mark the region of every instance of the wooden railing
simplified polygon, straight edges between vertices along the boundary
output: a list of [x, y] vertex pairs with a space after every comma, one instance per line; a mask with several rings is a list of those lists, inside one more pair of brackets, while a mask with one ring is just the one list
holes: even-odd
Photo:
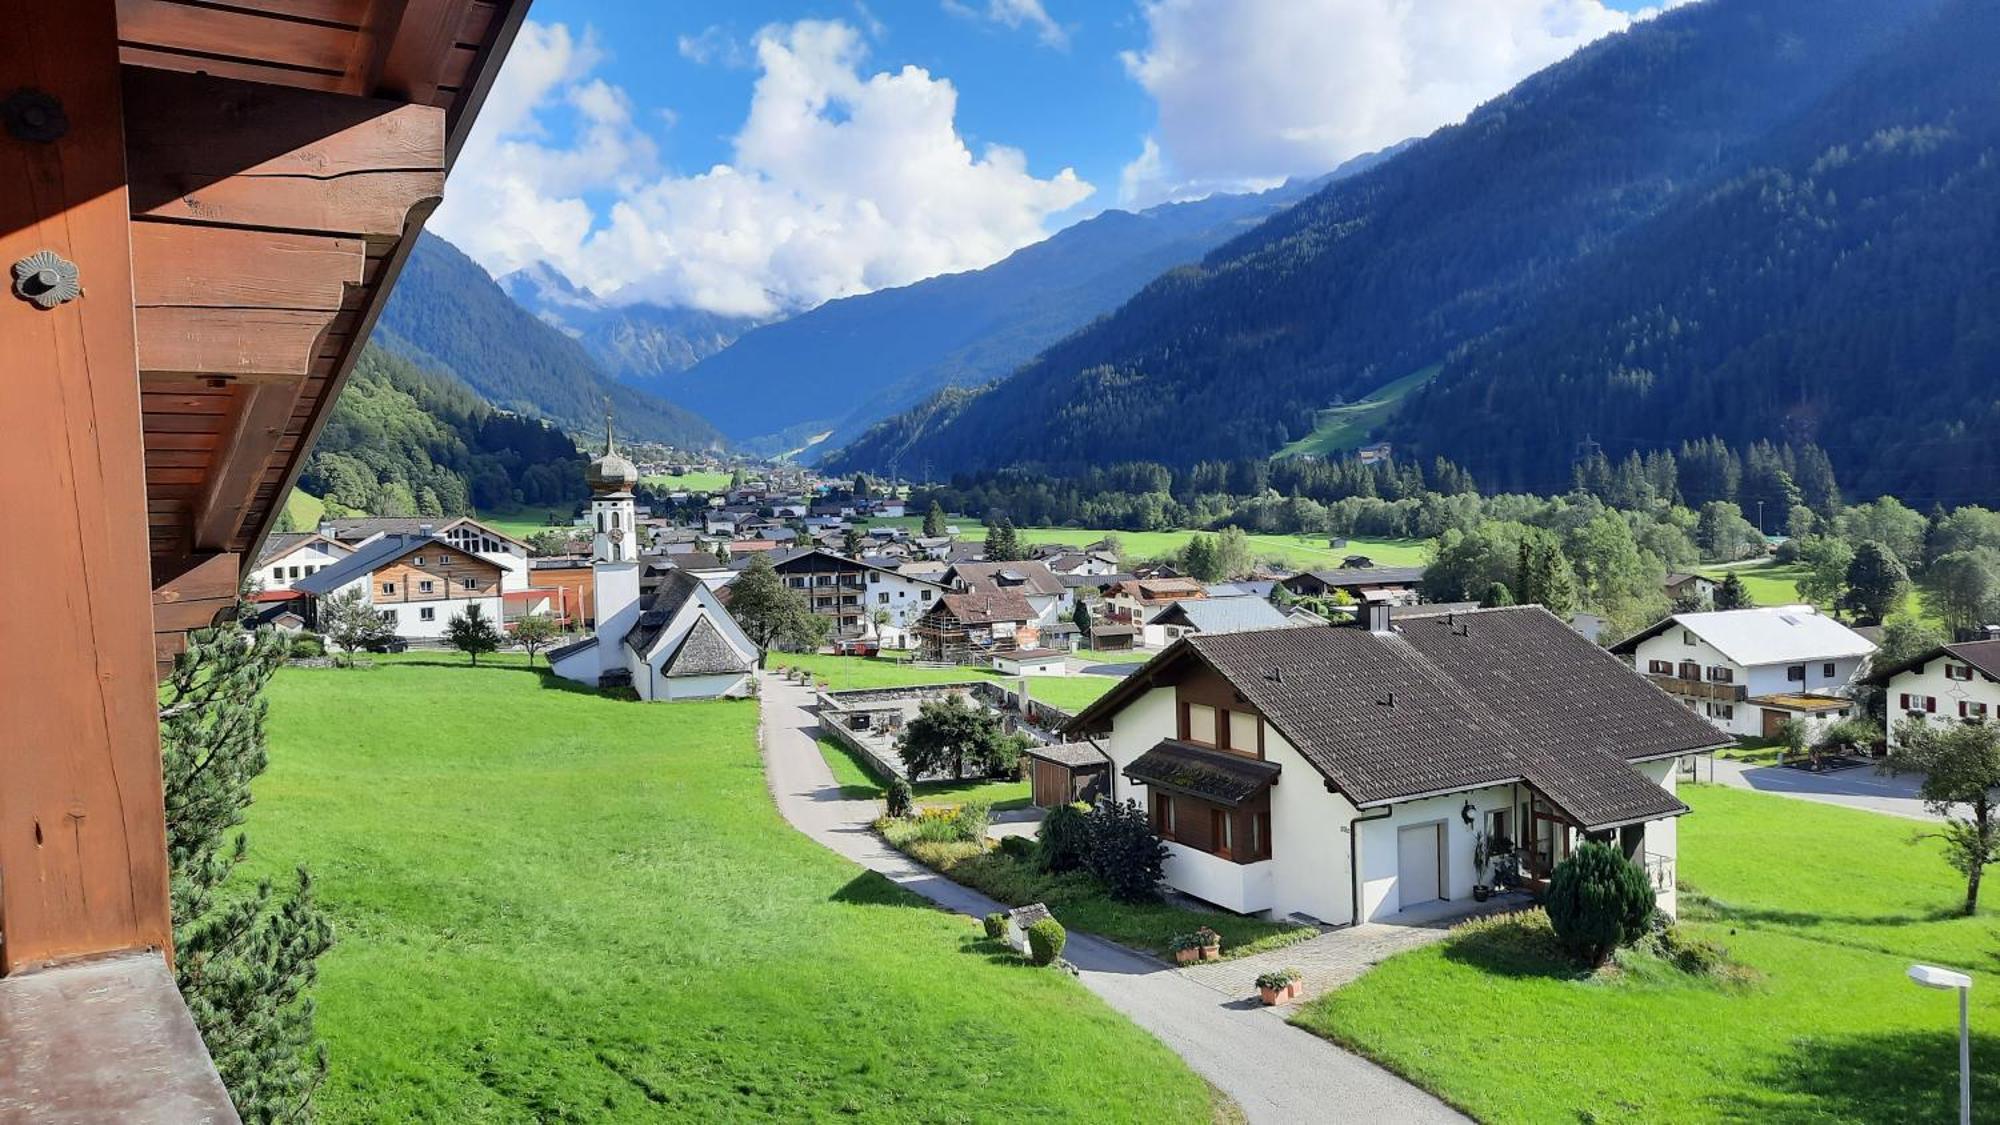
[[1669, 693], [1701, 699], [1728, 702], [1739, 702], [1747, 698], [1747, 686], [1742, 684], [1713, 682], [1659, 673], [1648, 673], [1647, 678]]

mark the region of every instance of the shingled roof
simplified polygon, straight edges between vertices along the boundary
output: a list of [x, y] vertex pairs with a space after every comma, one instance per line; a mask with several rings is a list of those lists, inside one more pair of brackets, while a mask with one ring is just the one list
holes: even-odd
[[963, 624], [990, 624], [998, 622], [1024, 622], [1036, 619], [1038, 615], [1021, 593], [1011, 590], [996, 592], [948, 593], [939, 599], [939, 605]]
[[640, 654], [646, 653], [688, 600], [702, 584], [700, 579], [687, 570], [671, 569], [662, 576], [657, 587], [642, 606], [640, 616], [624, 638], [625, 644]]
[[1903, 672], [1948, 656], [1969, 665], [1991, 679], [2000, 681], [2000, 639], [1946, 644], [1909, 659], [1872, 670], [1863, 682], [1879, 686], [1886, 686], [1891, 678]]
[[1013, 590], [1026, 594], [1061, 595], [1065, 588], [1061, 580], [1044, 562], [1036, 560], [1002, 562], [957, 562], [946, 576], [946, 581], [956, 579], [973, 592]]
[[1213, 803], [1234, 807], [1266, 789], [1279, 775], [1281, 767], [1275, 763], [1210, 749], [1178, 740], [1163, 740], [1142, 754], [1124, 769], [1124, 775], [1135, 782], [1188, 794]]
[[1333, 786], [1363, 808], [1523, 779], [1592, 830], [1684, 812], [1686, 806], [1630, 769], [1630, 763], [1714, 748], [1726, 741], [1712, 727], [1536, 605], [1404, 619], [1385, 635], [1353, 627], [1307, 627], [1186, 637], [1070, 722], [1070, 735], [1102, 728], [1121, 707], [1180, 661], [1200, 660], [1228, 680]]
[[712, 621], [705, 615], [698, 619], [663, 665], [662, 674], [670, 676], [714, 675], [742, 672], [749, 669], [750, 663], [729, 644]]

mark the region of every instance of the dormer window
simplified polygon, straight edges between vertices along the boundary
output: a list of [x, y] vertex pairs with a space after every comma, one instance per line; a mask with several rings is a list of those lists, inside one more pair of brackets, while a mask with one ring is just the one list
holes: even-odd
[[1972, 668], [1968, 665], [1952, 663], [1946, 663], [1944, 667], [1945, 677], [1950, 680], [1969, 681], [1973, 678]]

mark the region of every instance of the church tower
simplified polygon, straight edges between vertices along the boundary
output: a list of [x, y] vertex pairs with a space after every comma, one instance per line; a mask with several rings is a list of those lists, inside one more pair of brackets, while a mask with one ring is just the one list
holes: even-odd
[[638, 480], [637, 466], [616, 452], [611, 420], [607, 412], [605, 451], [587, 465], [586, 480], [592, 492], [594, 605], [601, 672], [626, 670], [623, 640], [640, 615], [640, 542], [635, 520], [635, 499], [632, 491]]

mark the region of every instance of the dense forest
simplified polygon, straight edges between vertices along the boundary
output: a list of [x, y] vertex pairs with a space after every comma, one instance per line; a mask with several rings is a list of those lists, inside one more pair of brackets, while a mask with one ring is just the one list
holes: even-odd
[[374, 515], [460, 515], [524, 505], [561, 505], [585, 498], [584, 459], [568, 435], [542, 421], [497, 411], [460, 383], [372, 345], [366, 347], [306, 463], [298, 486], [328, 502], [330, 512], [354, 511]]
[[477, 264], [442, 239], [428, 234], [421, 236], [372, 335], [372, 341], [425, 367], [453, 375], [496, 407], [519, 414], [541, 417], [574, 430], [600, 428], [608, 401], [623, 433], [688, 449], [702, 449], [720, 443], [720, 435], [702, 419], [650, 393], [611, 379], [580, 344], [517, 305]]
[[[1315, 413], [1436, 363], [1446, 365], [1432, 388], [1411, 394], [1389, 432], [1421, 460], [1444, 454], [1492, 487], [1562, 488], [1578, 450], [1594, 440], [1618, 459], [1720, 432], [1742, 446], [1761, 438], [1817, 445], [1864, 488], [1943, 494], [1901, 432], [1919, 407], [1932, 418], [1921, 443], [1990, 423], [1991, 395], [1952, 401], [1986, 365], [1976, 354], [1996, 338], [1990, 276], [1973, 276], [1994, 245], [1994, 60], [1975, 58], [1992, 39], [1992, 0], [1714, 0], [1673, 10], [1584, 50], [1370, 171], [1322, 191], [1191, 266], [1162, 276], [1116, 313], [1056, 344], [1010, 377], [881, 426], [828, 463], [837, 468], [1034, 466], [1061, 473], [1122, 461], [1261, 458], [1311, 429]], [[1882, 394], [1885, 371], [1916, 392]]]

